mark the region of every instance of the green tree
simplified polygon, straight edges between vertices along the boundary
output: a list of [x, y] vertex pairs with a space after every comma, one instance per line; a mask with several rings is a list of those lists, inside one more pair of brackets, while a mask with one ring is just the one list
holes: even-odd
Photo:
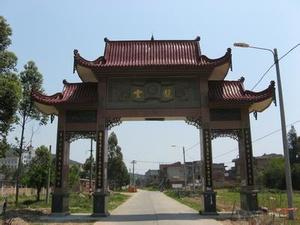
[[300, 190], [300, 163], [295, 163], [292, 167], [292, 178], [293, 188], [297, 190]]
[[34, 120], [39, 121], [40, 125], [45, 125], [48, 120], [48, 116], [40, 112], [34, 104], [31, 95], [31, 91], [38, 91], [43, 92], [42, 85], [43, 80], [42, 75], [33, 61], [29, 61], [24, 67], [24, 70], [20, 74], [20, 79], [22, 86], [22, 97], [18, 111], [19, 118], [19, 124], [21, 128], [20, 140], [18, 140], [19, 144], [19, 149], [18, 147], [17, 152], [19, 159], [19, 163], [17, 172], [16, 187], [16, 205], [18, 203], [20, 172], [22, 165], [21, 161], [22, 155], [27, 149], [24, 146], [24, 135], [26, 126], [30, 121]]
[[90, 175], [90, 169], [92, 164], [92, 177], [95, 177], [95, 161], [94, 157], [90, 158], [91, 157], [87, 158], [83, 165], [82, 166], [82, 170], [80, 174], [80, 177], [85, 179], [89, 179]]
[[285, 175], [284, 158], [273, 158], [275, 159], [271, 159], [264, 171], [263, 179], [264, 183], [265, 186], [269, 188], [282, 189], [282, 190], [286, 188], [285, 179]]
[[39, 201], [40, 199], [40, 193], [43, 187], [46, 187], [47, 183], [48, 174], [48, 170], [50, 163], [51, 157], [48, 148], [42, 145], [36, 149], [36, 156], [32, 159], [30, 163], [29, 162], [28, 170], [24, 178], [26, 184], [30, 187], [36, 188], [37, 192], [37, 196], [36, 200]]
[[12, 125], [15, 121], [15, 116], [21, 96], [21, 86], [18, 78], [14, 72], [16, 71], [17, 58], [15, 54], [7, 50], [7, 49], [11, 43], [11, 39], [12, 31], [10, 27], [2, 16], [0, 16], [0, 88], [0, 137], [0, 158], [5, 156], [5, 152], [9, 147], [6, 140], [7, 135]]
[[80, 180], [80, 169], [79, 165], [74, 164], [70, 166], [69, 173], [69, 185], [70, 189], [74, 190], [79, 184]]
[[295, 163], [300, 163], [300, 156], [298, 147], [297, 142], [297, 133], [295, 128], [293, 127], [295, 126], [291, 126], [291, 128], [288, 133], [288, 145], [290, 160], [291, 165], [293, 165]]
[[123, 160], [123, 157], [120, 146], [118, 146], [118, 142], [116, 134], [113, 132], [109, 135], [108, 141], [108, 180], [110, 188], [115, 189], [115, 188], [119, 189], [123, 186], [129, 184], [129, 180], [130, 180], [127, 168]]

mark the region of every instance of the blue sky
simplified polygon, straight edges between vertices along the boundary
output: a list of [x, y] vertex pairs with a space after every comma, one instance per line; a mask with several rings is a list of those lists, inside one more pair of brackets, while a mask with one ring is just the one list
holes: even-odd
[[[114, 40], [127, 39], [149, 39], [153, 33], [155, 39], [194, 39], [198, 34], [201, 38], [200, 42], [202, 53], [212, 58], [220, 57], [225, 53], [227, 48], [232, 46], [233, 61], [233, 71], [229, 72], [227, 79], [235, 80], [244, 75], [246, 88], [251, 89], [265, 70], [273, 63], [272, 55], [267, 52], [250, 49], [241, 49], [233, 48], [232, 43], [239, 41], [247, 42], [253, 45], [271, 48], [276, 47], [281, 56], [300, 41], [299, 15], [300, 1], [279, 1], [275, 0], [255, 1], [198, 1], [155, 0], [117, 1], [87, 1], [71, 0], [63, 1], [53, 0], [49, 1], [29, 0], [25, 1], [7, 0], [1, 0], [0, 14], [4, 16], [13, 29], [12, 44], [10, 49], [18, 55], [18, 70], [21, 71], [24, 64], [29, 60], [34, 60], [38, 66], [44, 77], [44, 88], [47, 94], [52, 94], [63, 89], [62, 79], [66, 79], [70, 82], [79, 81], [77, 74], [72, 74], [73, 60], [73, 49], [78, 49], [82, 56], [92, 60], [103, 54], [104, 44], [104, 37]], [[119, 126], [112, 129], [117, 135], [127, 164], [132, 160], [170, 162], [182, 160], [181, 146], [188, 148], [199, 142], [199, 134], [196, 128], [185, 124], [182, 120], [175, 122], [126, 122]], [[300, 69], [300, 46], [280, 62], [285, 104], [287, 124], [300, 120], [300, 109], [297, 91], [300, 83], [299, 73]], [[257, 121], [251, 116], [253, 141], [275, 130], [280, 128], [279, 107], [272, 106], [259, 116]], [[32, 128], [38, 129], [33, 138], [34, 146], [51, 144], [54, 153], [56, 142], [56, 119], [55, 123], [40, 128], [37, 124], [29, 124], [26, 137], [28, 141]], [[237, 154], [237, 143], [227, 138], [222, 138], [213, 142], [215, 162], [224, 162], [228, 164]], [[281, 132], [276, 133], [253, 144], [254, 155], [273, 152], [282, 153]], [[88, 157], [89, 141], [77, 141], [71, 145], [71, 158], [82, 162]], [[271, 80], [276, 80], [275, 71], [273, 68], [255, 90], [261, 90], [267, 87]], [[200, 158], [199, 145], [187, 151], [187, 160], [196, 160]], [[157, 168], [159, 164], [138, 162], [136, 166], [138, 172], [142, 173], [149, 168]], [[9, 135], [11, 140], [20, 133], [18, 129]], [[300, 135], [300, 122], [294, 125]], [[177, 148], [171, 148], [170, 145], [177, 145]], [[233, 149], [230, 153], [223, 154]]]

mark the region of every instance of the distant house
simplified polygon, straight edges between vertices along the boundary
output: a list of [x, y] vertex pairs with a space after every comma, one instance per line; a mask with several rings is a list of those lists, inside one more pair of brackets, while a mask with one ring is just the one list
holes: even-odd
[[145, 183], [146, 187], [148, 185], [159, 185], [160, 180], [159, 179], [159, 170], [151, 170], [149, 169], [145, 174]]
[[27, 151], [22, 154], [22, 162], [24, 165], [28, 165], [35, 156], [36, 155], [35, 153], [35, 149], [31, 146], [30, 146]]
[[11, 168], [12, 169], [17, 169], [18, 165], [19, 159], [14, 153], [11, 149], [6, 152], [6, 156], [4, 158], [0, 158], [0, 167], [4, 165], [7, 167]]
[[[173, 184], [180, 184], [185, 185], [185, 173], [186, 175], [186, 181], [188, 186], [193, 186], [193, 185], [197, 186], [201, 185], [202, 181], [201, 180], [201, 174], [202, 162], [200, 161], [194, 161], [192, 162], [186, 162], [185, 165], [178, 162], [171, 164], [161, 164], [160, 167], [160, 178], [164, 183]], [[213, 168], [212, 177], [214, 182], [214, 186], [217, 187], [221, 187], [224, 185], [225, 175], [225, 167], [224, 163], [220, 163], [218, 164], [213, 164], [212, 167]]]
[[161, 182], [167, 185], [179, 184], [184, 185], [185, 182], [184, 177], [185, 172], [184, 169], [184, 165], [179, 162], [175, 162], [177, 163], [169, 164], [161, 164], [159, 168], [160, 168], [159, 174], [160, 172], [160, 178]]
[[254, 167], [254, 170], [259, 171], [261, 171], [265, 169], [268, 163], [271, 159], [278, 158], [283, 158], [283, 155], [279, 154], [272, 153], [270, 154], [264, 154], [261, 156], [254, 157], [253, 163]]
[[195, 183], [195, 186], [199, 186], [201, 183], [201, 162], [199, 161], [194, 161], [190, 162], [186, 162], [186, 166], [187, 182], [188, 185], [193, 186]]
[[[270, 154], [264, 154], [261, 156], [259, 156], [253, 157], [253, 162], [254, 176], [257, 177], [258, 173], [258, 171], [263, 171], [266, 167], [268, 163], [271, 159], [278, 158], [283, 158], [283, 155], [279, 154], [272, 153]], [[240, 179], [240, 175], [241, 177], [240, 170], [240, 162], [239, 158], [235, 159], [231, 161], [234, 162], [234, 167], [231, 168], [231, 172], [230, 170], [229, 173], [232, 179], [235, 178], [238, 182]]]

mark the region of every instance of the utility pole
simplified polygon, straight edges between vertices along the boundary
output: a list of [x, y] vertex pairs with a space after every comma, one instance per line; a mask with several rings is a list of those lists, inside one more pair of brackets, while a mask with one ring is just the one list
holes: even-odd
[[[279, 60], [286, 56], [287, 55], [296, 48], [300, 46], [300, 42], [292, 48], [285, 54], [279, 59], [278, 57], [278, 53], [276, 48], [272, 49], [264, 48], [260, 47], [252, 46], [246, 43], [234, 43], [234, 46], [239, 47], [247, 48], [251, 48], [261, 50], [268, 51], [272, 53], [276, 70], [276, 73], [278, 89], [279, 102], [280, 110], [281, 128], [282, 132], [282, 141], [284, 154], [285, 166], [285, 173], [286, 183], [288, 208], [292, 209], [293, 207], [293, 190], [292, 185], [291, 172], [289, 156], [287, 137], [286, 127], [285, 114], [283, 98], [283, 92], [282, 88], [280, 71], [279, 64]], [[288, 218], [292, 220], [294, 219], [294, 213], [293, 211], [289, 211]]]
[[[289, 208], [293, 208], [293, 192], [292, 185], [291, 172], [289, 154], [287, 138], [286, 124], [285, 119], [285, 115], [283, 98], [283, 94], [281, 81], [278, 56], [277, 50], [278, 49], [274, 48], [273, 53], [276, 70], [277, 79], [278, 91], [279, 99], [281, 124], [282, 132], [282, 138], [284, 154], [285, 162], [285, 172], [286, 182], [287, 194], [288, 206]], [[294, 219], [294, 215], [293, 211], [289, 211], [289, 219]]]
[[192, 168], [192, 172], [193, 186], [193, 192], [195, 192], [195, 165], [193, 164], [195, 164], [193, 161]]
[[135, 172], [134, 167], [136, 163], [136, 160], [134, 160], [131, 162], [133, 165], [133, 183], [132, 183], [135, 188]]
[[91, 138], [90, 154], [90, 170], [89, 183], [89, 187], [91, 193], [92, 190], [92, 172], [93, 166], [92, 162], [93, 156], [93, 139]]
[[185, 190], [187, 186], [187, 180], [186, 167], [185, 154], [185, 150], [184, 146], [182, 147], [183, 151], [183, 156], [184, 170], [184, 178]]
[[48, 166], [48, 172], [47, 181], [46, 196], [46, 204], [50, 203], [49, 202], [49, 190], [50, 186], [51, 170], [51, 164], [52, 160], [51, 151], [51, 145], [49, 145], [49, 150], [50, 158]]

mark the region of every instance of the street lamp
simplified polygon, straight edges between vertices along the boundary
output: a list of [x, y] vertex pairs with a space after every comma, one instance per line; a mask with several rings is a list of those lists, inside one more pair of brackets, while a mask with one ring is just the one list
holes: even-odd
[[[187, 185], [186, 171], [186, 167], [185, 154], [185, 147], [184, 146], [182, 147], [183, 153], [183, 158], [184, 172], [184, 179], [185, 189]], [[172, 145], [170, 146], [176, 148], [177, 146], [176, 145]]]
[[[273, 56], [276, 69], [277, 80], [278, 90], [279, 99], [280, 111], [281, 122], [282, 136], [282, 140], [284, 153], [285, 163], [285, 170], [286, 184], [287, 192], [288, 208], [292, 209], [293, 207], [293, 194], [292, 185], [291, 172], [289, 156], [287, 137], [286, 126], [284, 107], [282, 88], [281, 81], [279, 65], [278, 53], [276, 48], [272, 49], [264, 48], [260, 47], [252, 46], [246, 43], [234, 43], [234, 46], [237, 47], [250, 48], [267, 51], [271, 52]], [[289, 219], [294, 219], [294, 215], [293, 211], [289, 211]], [[299, 46], [299, 44], [298, 44], [287, 53]]]

